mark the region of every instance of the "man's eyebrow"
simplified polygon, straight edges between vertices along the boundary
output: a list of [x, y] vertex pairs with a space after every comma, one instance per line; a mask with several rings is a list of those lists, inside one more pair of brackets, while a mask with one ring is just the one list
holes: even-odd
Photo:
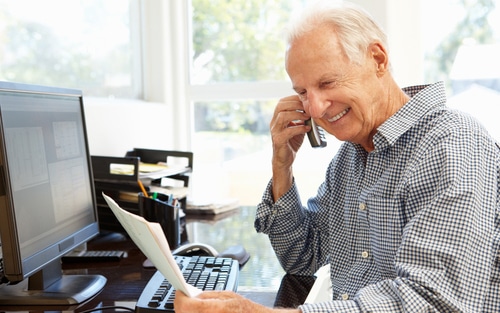
[[[330, 82], [335, 82], [339, 80], [340, 76], [340, 75], [335, 74], [335, 75], [326, 74], [328, 75], [324, 75], [317, 80], [316, 85], [319, 86], [323, 84], [323, 83], [327, 81]], [[295, 92], [300, 92], [298, 91], [306, 90], [306, 88], [299, 86], [295, 86], [296, 85], [292, 86], [292, 88]]]
[[328, 73], [321, 76], [318, 81], [320, 83], [326, 81], [337, 81], [343, 77], [342, 73]]

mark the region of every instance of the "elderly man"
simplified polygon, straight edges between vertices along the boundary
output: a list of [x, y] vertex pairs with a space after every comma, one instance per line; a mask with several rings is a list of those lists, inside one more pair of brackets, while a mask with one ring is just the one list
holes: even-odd
[[[393, 79], [385, 35], [367, 14], [351, 6], [335, 7], [329, 1], [319, 4], [304, 12], [289, 31], [286, 67], [296, 94], [279, 100], [271, 124], [273, 147], [272, 178], [258, 207], [255, 225], [257, 231], [267, 233], [284, 270], [291, 274], [311, 275], [322, 265], [330, 263], [333, 299], [327, 302], [303, 305], [294, 309], [265, 308], [230, 292], [207, 292], [192, 300], [180, 294], [175, 302], [176, 312], [500, 312], [499, 270], [497, 260], [499, 245], [499, 206], [500, 148], [479, 123], [470, 117], [447, 108], [443, 83], [401, 89]], [[294, 180], [292, 166], [297, 152], [310, 128], [304, 123], [309, 118], [344, 143], [326, 170], [325, 180], [314, 197], [303, 208]]]

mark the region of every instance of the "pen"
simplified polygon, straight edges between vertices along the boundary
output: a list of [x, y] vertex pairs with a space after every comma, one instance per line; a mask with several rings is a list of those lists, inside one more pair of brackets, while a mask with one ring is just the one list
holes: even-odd
[[175, 207], [179, 207], [179, 201], [175, 198], [172, 203], [172, 206]]
[[144, 187], [143, 183], [139, 180], [137, 181], [140, 188], [142, 192], [145, 197], [149, 197], [149, 196], [145, 188]]

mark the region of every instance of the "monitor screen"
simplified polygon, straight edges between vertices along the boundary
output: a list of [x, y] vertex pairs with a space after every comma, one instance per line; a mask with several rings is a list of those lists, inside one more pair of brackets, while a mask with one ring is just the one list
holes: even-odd
[[[0, 82], [0, 232], [4, 273], [10, 285], [0, 288], [0, 304], [37, 304], [52, 303], [71, 304], [85, 301], [89, 296], [89, 287], [95, 293], [101, 290], [106, 280], [102, 277], [80, 277], [62, 274], [60, 258], [69, 251], [85, 243], [99, 233], [92, 174], [84, 117], [82, 94], [79, 90]], [[75, 279], [86, 281], [82, 290], [71, 290], [77, 287], [64, 287], [75, 284]], [[28, 284], [28, 288], [23, 287], [24, 283]]]

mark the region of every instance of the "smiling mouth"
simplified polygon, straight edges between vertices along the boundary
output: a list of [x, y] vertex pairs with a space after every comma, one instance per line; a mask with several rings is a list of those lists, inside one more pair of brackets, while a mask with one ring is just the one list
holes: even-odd
[[329, 119], [328, 118], [328, 122], [334, 122], [338, 120], [350, 111], [350, 108], [348, 108], [346, 109], [335, 116]]

